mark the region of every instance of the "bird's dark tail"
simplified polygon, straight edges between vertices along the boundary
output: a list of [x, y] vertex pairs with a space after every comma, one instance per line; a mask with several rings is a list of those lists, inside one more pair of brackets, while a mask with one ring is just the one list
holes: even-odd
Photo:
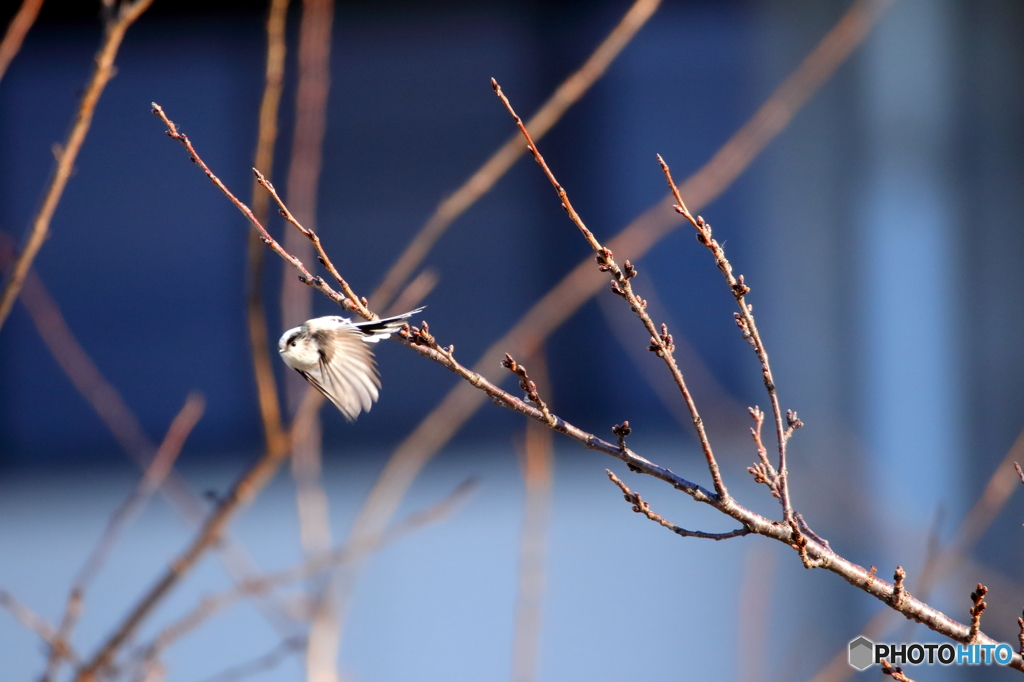
[[368, 321], [356, 323], [355, 327], [368, 337], [384, 337], [396, 332], [405, 324], [408, 318], [422, 311], [425, 306], [399, 315], [372, 321]]

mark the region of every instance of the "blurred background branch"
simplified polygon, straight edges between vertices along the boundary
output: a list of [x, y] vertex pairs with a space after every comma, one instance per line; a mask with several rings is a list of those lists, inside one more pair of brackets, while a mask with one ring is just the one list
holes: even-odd
[[[153, 0], [121, 0], [106, 22], [104, 39], [95, 58], [95, 67], [83, 95], [66, 140], [56, 151], [57, 163], [43, 202], [34, 220], [24, 246], [17, 260], [9, 271], [0, 298], [0, 328], [2, 328], [12, 308], [30, 268], [48, 234], [52, 218], [73, 170], [76, 159], [91, 125], [96, 106], [108, 82], [113, 76], [115, 59], [126, 31], [151, 4]], [[11, 29], [21, 25], [12, 23], [8, 30], [10, 36]], [[13, 43], [10, 49], [17, 51]], [[31, 23], [24, 27], [26, 32]]]
[[3, 39], [0, 43], [0, 78], [1, 80], [10, 63], [19, 50], [25, 36], [35, 21], [44, 0], [23, 0], [18, 11], [8, 25]]

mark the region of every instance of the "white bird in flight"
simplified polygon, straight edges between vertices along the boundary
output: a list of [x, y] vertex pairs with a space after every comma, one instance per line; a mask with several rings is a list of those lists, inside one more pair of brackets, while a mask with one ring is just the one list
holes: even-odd
[[423, 307], [396, 316], [372, 321], [354, 322], [347, 318], [332, 316], [315, 318], [285, 332], [279, 340], [279, 353], [286, 364], [297, 371], [313, 386], [331, 400], [349, 422], [354, 421], [361, 411], [369, 411], [378, 398], [381, 385], [370, 345], [378, 342], [402, 328], [409, 317], [423, 310]]

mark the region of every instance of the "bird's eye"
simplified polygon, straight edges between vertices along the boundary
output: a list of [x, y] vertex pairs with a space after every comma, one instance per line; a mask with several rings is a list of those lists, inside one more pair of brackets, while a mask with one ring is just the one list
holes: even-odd
[[297, 342], [294, 340], [292, 340], [289, 345], [292, 347], [295, 347]]

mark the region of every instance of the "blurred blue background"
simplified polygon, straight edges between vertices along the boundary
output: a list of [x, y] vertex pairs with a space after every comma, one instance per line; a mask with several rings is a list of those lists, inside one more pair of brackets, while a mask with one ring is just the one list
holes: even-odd
[[[792, 487], [797, 508], [844, 555], [889, 577], [897, 562], [919, 573], [930, 527], [948, 539], [1024, 426], [1024, 319], [1019, 295], [1024, 286], [1024, 5], [1011, 1], [898, 0], [869, 37], [727, 192], [702, 211], [748, 284], [784, 403], [808, 424], [792, 441]], [[148, 104], [159, 102], [225, 182], [247, 200], [264, 66], [264, 4], [247, 2], [157, 3], [128, 33], [36, 267], [82, 345], [157, 442], [190, 390], [203, 392], [208, 407], [178, 463], [197, 490], [222, 489], [263, 447], [243, 311], [246, 222], [163, 133]], [[334, 19], [329, 110], [318, 210], [319, 233], [340, 271], [365, 296], [441, 199], [459, 186], [514, 129], [488, 83], [495, 76], [522, 115], [528, 116], [616, 24], [627, 2], [338, 2]], [[540, 679], [806, 679], [854, 637], [878, 605], [831, 574], [803, 571], [794, 555], [755, 537], [716, 544], [680, 539], [630, 513], [602, 472], [618, 463], [558, 442]], [[596, 236], [607, 239], [666, 192], [654, 155], [661, 152], [680, 181], [705, 163], [835, 23], [846, 1], [666, 2], [601, 79], [539, 145]], [[522, 418], [487, 404], [431, 465], [405, 505], [411, 510], [438, 498], [468, 473], [483, 476], [482, 490], [453, 518], [380, 553], [356, 595], [340, 666], [353, 679], [488, 679], [508, 676], [522, 486], [515, 463]], [[56, 621], [71, 577], [138, 474], [52, 358], [24, 309], [17, 305], [0, 337], [0, 585]], [[424, 314], [437, 338], [469, 364], [588, 252], [534, 163], [524, 159], [445, 234], [426, 261], [441, 274]], [[690, 348], [682, 369], [708, 377], [705, 416], [733, 488], [761, 512], [777, 514], [768, 496], [745, 481], [752, 458], [745, 406], [766, 403], [756, 361], [732, 322], [733, 302], [707, 252], [680, 228], [639, 261], [638, 288]], [[19, 238], [32, 221], [101, 36], [93, 10], [49, 3], [0, 85], [0, 228]], [[690, 432], [647, 379], [653, 360], [627, 353], [609, 326], [625, 325], [618, 299], [604, 290], [554, 334], [547, 345], [554, 409], [567, 420], [604, 437], [613, 423], [631, 420], [633, 449], [699, 482], [706, 478]], [[456, 384], [453, 375], [394, 344], [380, 344], [383, 398], [353, 426], [324, 411], [326, 482], [335, 528], [346, 529], [389, 451]], [[123, 540], [79, 630], [85, 651], [98, 642], [190, 533], [158, 499]], [[935, 604], [964, 621], [973, 582], [997, 585], [985, 629], [1002, 641], [1017, 641], [1014, 618], [1024, 604], [1020, 500], [1012, 500]], [[246, 606], [218, 622], [232, 637], [197, 638], [168, 656], [171, 679], [198, 679], [273, 646], [273, 631]], [[299, 559], [291, 482], [284, 476], [238, 520], [238, 535], [268, 569]], [[744, 576], [749, 566], [773, 566], [767, 623], [786, 634], [781, 645], [739, 644]], [[42, 664], [32, 636], [0, 614], [0, 659], [23, 680]], [[632, 479], [678, 524], [712, 530], [732, 528], [651, 481]], [[292, 7], [288, 69], [274, 177], [283, 189], [294, 106], [296, 9]], [[209, 559], [164, 609], [179, 612], [226, 580]], [[996, 679], [1007, 671], [935, 670], [928, 679]], [[273, 305], [286, 272], [270, 257], [264, 291]], [[300, 669], [294, 658], [264, 679], [295, 679]], [[272, 338], [281, 330], [279, 311], [270, 305]], [[334, 313], [329, 300], [316, 298], [317, 314]], [[764, 662], [755, 674], [744, 657]]]

